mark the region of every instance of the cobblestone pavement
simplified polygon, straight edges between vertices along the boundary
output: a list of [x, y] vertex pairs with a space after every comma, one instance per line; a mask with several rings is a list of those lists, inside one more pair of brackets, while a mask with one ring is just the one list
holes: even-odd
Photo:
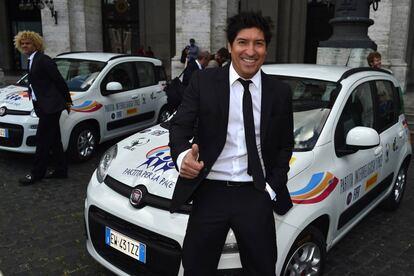
[[[83, 221], [84, 200], [88, 181], [99, 160], [99, 156], [114, 142], [101, 145], [97, 156], [87, 163], [77, 164], [70, 163], [70, 178], [62, 180], [44, 180], [32, 186], [22, 187], [17, 184], [17, 178], [27, 172], [32, 162], [32, 156], [5, 152], [0, 152], [0, 270], [5, 276], [12, 275], [113, 275], [90, 257], [86, 250]], [[414, 197], [414, 166], [411, 165], [406, 193], [401, 208], [395, 212], [390, 213], [377, 209], [372, 212], [336, 245], [328, 254], [326, 270], [328, 276], [347, 275], [413, 275], [414, 267]]]

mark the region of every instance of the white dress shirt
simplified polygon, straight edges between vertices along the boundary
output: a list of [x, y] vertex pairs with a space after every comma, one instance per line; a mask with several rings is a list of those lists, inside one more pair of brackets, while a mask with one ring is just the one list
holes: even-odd
[[[244, 89], [242, 85], [238, 80], [240, 77], [235, 70], [232, 63], [229, 69], [230, 94], [229, 109], [229, 117], [227, 131], [226, 142], [223, 149], [206, 178], [213, 180], [235, 181], [242, 182], [253, 181], [252, 176], [248, 175], [247, 170], [248, 166], [247, 149], [245, 138], [242, 104]], [[259, 71], [250, 79], [252, 82], [249, 87], [252, 99], [256, 141], [259, 156], [263, 171], [264, 165], [262, 157], [260, 135], [261, 102], [262, 92], [261, 71]], [[266, 182], [266, 189], [273, 200], [277, 195]], [[178, 165], [181, 169], [182, 160], [189, 149], [180, 154], [177, 160]]]
[[[34, 57], [37, 52], [38, 51], [36, 51], [32, 53], [28, 59], [29, 63], [29, 71], [31, 70], [32, 62]], [[29, 84], [30, 88], [32, 92], [32, 100], [35, 101], [37, 100], [36, 97], [34, 90], [31, 84]]]

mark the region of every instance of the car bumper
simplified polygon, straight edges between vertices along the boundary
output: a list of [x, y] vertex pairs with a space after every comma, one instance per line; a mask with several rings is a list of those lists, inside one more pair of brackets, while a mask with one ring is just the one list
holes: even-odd
[[38, 118], [34, 118], [30, 116], [12, 115], [8, 115], [0, 118], [0, 128], [7, 129], [8, 137], [0, 137], [0, 150], [25, 153], [35, 153], [35, 140], [38, 122]]
[[[129, 203], [129, 199], [115, 192], [103, 183], [99, 184], [94, 173], [89, 183], [87, 191], [87, 198], [85, 202], [85, 217], [87, 232], [87, 245], [88, 251], [94, 259], [110, 270], [120, 275], [155, 273], [165, 275], [183, 275], [183, 270], [181, 263], [181, 250], [186, 229], [188, 214], [177, 214], [147, 206], [141, 209], [136, 209]], [[136, 260], [104, 244], [104, 232], [106, 226], [147, 245], [147, 263], [143, 264]], [[224, 275], [237, 275], [241, 269], [241, 265], [238, 253], [222, 254], [218, 268]]]

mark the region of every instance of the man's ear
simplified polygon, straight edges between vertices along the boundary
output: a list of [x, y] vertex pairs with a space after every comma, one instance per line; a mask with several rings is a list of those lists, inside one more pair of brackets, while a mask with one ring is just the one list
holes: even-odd
[[228, 52], [231, 53], [231, 45], [229, 41], [227, 44]]

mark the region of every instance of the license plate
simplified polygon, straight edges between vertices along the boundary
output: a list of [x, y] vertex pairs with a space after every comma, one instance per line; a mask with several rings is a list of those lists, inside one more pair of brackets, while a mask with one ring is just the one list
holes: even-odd
[[140, 242], [130, 238], [106, 226], [105, 231], [105, 243], [109, 246], [143, 263], [146, 263], [146, 245]]
[[9, 129], [1, 128], [0, 129], [0, 137], [8, 138], [9, 137], [8, 130]]

